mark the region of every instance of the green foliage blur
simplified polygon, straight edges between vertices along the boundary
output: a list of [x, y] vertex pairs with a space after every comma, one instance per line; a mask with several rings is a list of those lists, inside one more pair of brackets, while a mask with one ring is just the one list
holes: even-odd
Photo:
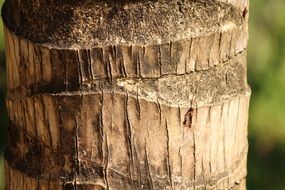
[[[250, 9], [250, 39], [248, 49], [248, 79], [253, 91], [251, 102], [249, 128], [249, 134], [250, 146], [248, 164], [248, 175], [247, 182], [249, 190], [284, 190], [285, 188], [285, 156], [285, 0], [276, 0], [272, 1], [264, 0], [251, 0]], [[3, 160], [2, 156], [7, 140], [7, 127], [8, 123], [5, 105], [5, 95], [6, 83], [4, 49], [3, 32], [2, 23], [0, 20], [0, 190], [4, 189], [3, 182]], [[4, 1], [0, 0], [0, 6]]]
[[249, 126], [250, 144], [248, 167], [248, 189], [271, 190], [285, 190], [285, 166], [284, 162], [285, 158], [285, 71], [285, 0], [279, 0], [270, 1], [266, 0], [251, 0], [250, 9], [250, 25], [249, 27], [250, 37], [248, 49], [248, 78], [253, 92], [251, 102]]

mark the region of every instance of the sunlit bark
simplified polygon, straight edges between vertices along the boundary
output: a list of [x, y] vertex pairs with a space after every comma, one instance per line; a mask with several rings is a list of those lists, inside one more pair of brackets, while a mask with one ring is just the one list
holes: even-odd
[[3, 9], [3, 17], [5, 28], [8, 87], [7, 101], [10, 123], [10, 143], [5, 155], [6, 188], [10, 190], [65, 189], [245, 189], [246, 166], [248, 145], [247, 138], [247, 123], [250, 91], [246, 80], [246, 60], [248, 5], [246, 0], [191, 0], [187, 1], [145, 0], [114, 1], [62, 0], [10, 0], [5, 2]]

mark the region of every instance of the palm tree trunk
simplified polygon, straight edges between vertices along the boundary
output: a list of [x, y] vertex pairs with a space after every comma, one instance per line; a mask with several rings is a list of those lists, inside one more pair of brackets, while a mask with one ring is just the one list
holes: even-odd
[[114, 1], [64, 0], [60, 1], [52, 0], [6, 0], [3, 9], [3, 18], [5, 25], [8, 89], [7, 102], [10, 122], [9, 126], [10, 140], [5, 156], [6, 188], [10, 190], [118, 189], [245, 189], [246, 165], [248, 145], [247, 136], [248, 109], [250, 92], [246, 77], [246, 59], [248, 7], [248, 0], [177, 0], [173, 1], [159, 0]]

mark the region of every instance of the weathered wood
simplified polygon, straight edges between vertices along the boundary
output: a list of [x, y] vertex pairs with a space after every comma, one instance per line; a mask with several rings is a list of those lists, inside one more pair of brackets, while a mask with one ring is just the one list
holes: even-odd
[[8, 92], [7, 101], [10, 123], [10, 143], [5, 155], [6, 188], [11, 190], [56, 189], [229, 189], [245, 189], [246, 165], [248, 144], [247, 139], [247, 125], [250, 90], [247, 84], [246, 72], [247, 20], [248, 1], [207, 1], [201, 0], [181, 1], [96, 1], [51, 1], [35, 0], [30, 2], [12, 0], [4, 2], [3, 15], [6, 45]]

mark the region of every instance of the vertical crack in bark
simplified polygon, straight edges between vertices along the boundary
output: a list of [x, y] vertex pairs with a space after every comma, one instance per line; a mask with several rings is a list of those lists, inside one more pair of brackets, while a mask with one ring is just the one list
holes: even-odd
[[139, 118], [140, 121], [141, 118], [141, 108], [140, 103], [139, 92], [139, 88], [137, 84], [136, 91], [136, 107]]
[[[187, 68], [185, 73], [191, 73], [192, 72], [192, 68], [190, 67], [192, 63], [190, 61], [192, 50], [193, 42], [193, 38], [192, 36], [189, 44], [189, 50], [188, 59], [190, 60], [186, 61], [186, 67], [184, 68]], [[195, 67], [196, 66], [192, 67], [195, 68]]]
[[[65, 72], [64, 83], [65, 89], [67, 92], [68, 89], [68, 84], [69, 86], [68, 82], [69, 84], [68, 77], [68, 73], [67, 64], [64, 64], [64, 74]], [[62, 58], [63, 56], [60, 52], [59, 56], [60, 62], [63, 63], [64, 63], [64, 59]], [[79, 60], [81, 63], [80, 59]]]
[[52, 134], [50, 128], [50, 126], [48, 120], [48, 116], [49, 118], [46, 107], [44, 103], [42, 95], [39, 96], [39, 97], [41, 104], [43, 112], [43, 117], [44, 115], [43, 120], [44, 118], [43, 124], [44, 122], [44, 127], [45, 127], [48, 134], [48, 138], [50, 145], [51, 148], [53, 144], [52, 141]]
[[[140, 166], [140, 161], [138, 157], [138, 153], [137, 151], [136, 144], [133, 145], [134, 151], [134, 157], [136, 161], [136, 168], [139, 175], [139, 188], [143, 187], [142, 186], [142, 176]], [[135, 136], [133, 136], [133, 142], [135, 142]]]
[[229, 48], [228, 52], [229, 51], [227, 56], [227, 60], [228, 59], [232, 58], [230, 57], [231, 55], [232, 46], [233, 42], [233, 37], [235, 33], [232, 31], [230, 32], [231, 34], [230, 33], [231, 37], [229, 43]]
[[182, 147], [179, 147], [179, 151], [180, 165], [180, 174], [182, 178], [184, 177], [183, 174], [183, 157], [181, 153], [181, 151]]
[[104, 158], [105, 156], [104, 171], [104, 176], [107, 189], [108, 190], [109, 190], [110, 187], [109, 186], [108, 172], [109, 156], [108, 140], [106, 132], [105, 134], [104, 132], [105, 136], [104, 134], [105, 144], [104, 142], [105, 146], [105, 154]]
[[[58, 114], [59, 122], [58, 120], [59, 124], [59, 126], [58, 124], [60, 134], [59, 139], [60, 143], [59, 141], [60, 145], [60, 152], [63, 153], [63, 151], [64, 143], [62, 137], [63, 139], [63, 128], [62, 113], [62, 109], [60, 104], [58, 103], [60, 102], [55, 102], [59, 105], [58, 110]], [[75, 138], [75, 142], [76, 143], [76, 140]], [[75, 146], [77, 145], [75, 144]]]
[[[224, 170], [227, 171], [226, 161], [226, 157], [225, 154], [226, 156], [225, 145], [226, 142], [225, 137], [225, 118], [223, 116], [224, 110], [225, 108], [224, 107], [226, 106], [222, 105], [221, 108], [220, 120], [223, 133], [223, 144], [222, 142], [223, 148], [222, 146], [223, 150], [222, 149], [223, 153], [223, 160], [224, 164], [223, 167], [224, 165]], [[223, 186], [224, 188], [224, 184], [223, 182]]]
[[[79, 81], [80, 87], [83, 83], [83, 76], [81, 63], [80, 58], [80, 54], [79, 50], [76, 51], [76, 55], [77, 61], [76, 59], [78, 67]], [[55, 70], [54, 73], [56, 72]]]
[[24, 128], [24, 133], [27, 138], [28, 135], [28, 125], [26, 121], [27, 121], [27, 117], [26, 112], [24, 108], [26, 106], [22, 105], [24, 104], [24, 100], [22, 100], [20, 101], [21, 107], [21, 109], [23, 114], [24, 122], [23, 120], [24, 126], [23, 124]]
[[[29, 60], [33, 59], [32, 60], [34, 59], [30, 58], [30, 53], [29, 53], [25, 56], [27, 56], [26, 62], [28, 63], [25, 63], [25, 72], [29, 79], [30, 78], [31, 80], [32, 76], [32, 75], [30, 71], [30, 66], [28, 65], [32, 63], [29, 63]], [[27, 48], [26, 46], [28, 53], [31, 45], [31, 44], [27, 42], [25, 42], [27, 46]], [[27, 81], [29, 80], [27, 79], [26, 79]]]
[[[100, 144], [102, 157], [103, 171], [104, 182], [105, 184], [107, 189], [111, 188], [109, 186], [108, 172], [109, 156], [109, 151], [108, 138], [107, 134], [105, 130], [106, 127], [104, 123], [104, 92], [102, 88], [100, 96], [100, 106], [99, 121], [100, 140], [101, 146]], [[112, 126], [112, 123], [111, 124]]]
[[235, 137], [234, 141], [237, 147], [235, 148], [236, 150], [237, 156], [239, 153], [239, 134], [238, 130], [239, 124], [238, 126], [239, 122], [238, 124], [239, 120], [239, 115], [241, 111], [240, 110], [240, 104], [241, 98], [238, 98], [238, 103], [237, 112], [237, 116], [235, 126], [236, 124], [235, 131]]
[[[117, 58], [121, 58], [122, 60], [121, 64], [120, 62], [120, 66], [121, 74], [122, 72], [124, 78], [127, 77], [128, 77], [127, 71], [126, 70], [126, 66], [124, 54], [122, 49], [119, 51], [121, 51], [121, 55], [116, 54], [116, 61], [117, 59]], [[118, 46], [114, 46], [114, 47], [116, 50], [117, 53], [118, 51]]]
[[167, 120], [165, 120], [166, 138], [167, 136], [166, 141], [167, 148], [166, 163], [167, 173], [169, 185], [170, 185], [173, 190], [173, 188], [172, 173], [170, 161], [170, 151], [169, 142], [170, 144], [169, 139], [169, 133]]
[[38, 60], [38, 64], [40, 64], [40, 68], [38, 69], [40, 69], [40, 73], [39, 77], [40, 77], [39, 81], [42, 82], [43, 80], [44, 71], [43, 71], [42, 56], [42, 51], [40, 47], [36, 48], [37, 51], [35, 52], [37, 56], [36, 56]]
[[[33, 101], [33, 105], [34, 113], [33, 111], [34, 115], [35, 126], [36, 138], [36, 143], [35, 147], [37, 152], [40, 152], [40, 148], [39, 144], [40, 145], [38, 133], [38, 128], [36, 124], [36, 119], [37, 119], [36, 115], [36, 111], [35, 98]], [[40, 168], [39, 166], [39, 171], [41, 171], [41, 158], [39, 157], [37, 158]], [[40, 176], [37, 176], [36, 178], [37, 180], [38, 186], [39, 188], [39, 180]], [[9, 177], [9, 182], [10, 180], [10, 175]]]
[[[192, 130], [193, 144], [193, 156], [194, 160], [193, 169], [193, 177], [194, 175], [193, 179], [194, 181], [193, 186], [195, 190], [196, 188], [196, 166], [197, 162], [196, 153], [196, 139], [195, 134], [196, 126], [193, 126]], [[195, 112], [195, 124], [197, 124], [198, 112]]]
[[[113, 133], [113, 116], [114, 118], [113, 113], [112, 111], [110, 112], [111, 116], [110, 123], [111, 133]], [[112, 88], [111, 100], [112, 104], [111, 103], [112, 107], [114, 107], [114, 95], [115, 97], [114, 92], [114, 88]]]
[[[105, 62], [107, 65], [108, 72], [109, 74], [108, 73], [109, 82], [112, 83], [113, 81], [113, 75], [114, 69], [112, 64], [113, 62], [112, 54], [115, 52], [112, 51], [111, 52], [107, 52], [107, 60], [105, 60]], [[112, 50], [115, 50], [111, 47], [109, 47], [113, 49]]]
[[[140, 66], [140, 60], [141, 58], [140, 53], [136, 53], [138, 54], [135, 54], [135, 58], [136, 64], [135, 62], [136, 66], [136, 73], [137, 77], [141, 77]], [[132, 56], [134, 52], [133, 53], [133, 48], [131, 49], [132, 51]]]
[[161, 47], [160, 45], [157, 46], [158, 50], [157, 54], [158, 52], [157, 61], [159, 71], [159, 75], [162, 76], [163, 75], [162, 72], [162, 58], [161, 51]]
[[[225, 149], [224, 148], [225, 152], [224, 151], [225, 159], [225, 171], [227, 172], [228, 178], [227, 177], [228, 181], [228, 187], [230, 186], [229, 175], [229, 169], [226, 158], [226, 153], [227, 153]], [[230, 103], [229, 101], [226, 115], [225, 123], [229, 122], [228, 121], [228, 120], [230, 113], [230, 105], [231, 101]], [[226, 124], [222, 125], [224, 126], [224, 134], [226, 134]], [[226, 146], [226, 140], [224, 140], [224, 146]]]
[[[170, 41], [169, 44], [169, 58], [170, 64], [174, 64], [172, 61], [173, 60], [172, 57], [173, 50], [172, 47], [173, 49], [173, 44], [172, 43], [174, 42]], [[177, 63], [176, 61], [175, 66], [175, 71], [177, 71]]]
[[88, 66], [88, 70], [90, 74], [92, 80], [94, 80], [94, 75], [92, 67], [93, 61], [92, 63], [91, 53], [92, 49], [87, 49], [87, 54]]
[[182, 119], [181, 121], [182, 117], [181, 110], [181, 106], [178, 106], [178, 113], [179, 123], [182, 127], [181, 123], [182, 125]]
[[[145, 50], [146, 52], [145, 46], [144, 46], [140, 47], [139, 46], [138, 59], [139, 77], [143, 78], [142, 73], [142, 65], [144, 62], [145, 54]], [[142, 50], [140, 49], [142, 48]]]
[[148, 155], [147, 148], [147, 144], [145, 141], [145, 160], [146, 170], [148, 182], [148, 184], [150, 188], [150, 190], [154, 190], [154, 186], [152, 178], [152, 176], [150, 168]]
[[218, 44], [219, 50], [219, 60], [223, 60], [221, 59], [222, 57], [222, 46], [221, 48], [222, 40], [223, 32], [220, 32], [219, 39], [219, 46]]
[[203, 183], [202, 184], [204, 187], [204, 189], [207, 189], [205, 177], [205, 172], [204, 159], [204, 155], [202, 154], [201, 158], [202, 172], [202, 179]]
[[[75, 168], [73, 169], [74, 175], [74, 186], [75, 190], [77, 189], [77, 178], [78, 172], [80, 175], [81, 171], [80, 173], [81, 168], [79, 158], [79, 144], [78, 129], [79, 131], [78, 119], [79, 118], [75, 117], [75, 124], [76, 122], [75, 129], [75, 157], [76, 155], [75, 162]], [[84, 98], [81, 94], [81, 105], [84, 101]], [[82, 115], [82, 106], [80, 106], [80, 115]]]
[[131, 180], [133, 179], [134, 166], [133, 151], [133, 144], [132, 140], [133, 136], [131, 127], [128, 112], [128, 102], [129, 96], [130, 95], [126, 94], [125, 107], [124, 106], [125, 114], [124, 112], [125, 117], [124, 122], [125, 120], [125, 129], [126, 147], [127, 149], [130, 162], [129, 170], [130, 170], [129, 172]]
[[100, 102], [99, 107], [100, 105], [100, 111], [98, 115], [99, 125], [100, 143], [100, 152], [101, 160], [103, 167], [103, 172], [104, 182], [107, 187], [109, 187], [107, 169], [108, 171], [108, 160], [109, 152], [108, 148], [107, 135], [105, 132], [104, 128], [105, 128], [104, 124], [103, 113], [104, 113], [103, 109], [104, 101], [104, 91], [102, 88], [101, 93], [99, 99], [100, 97]]
[[[213, 173], [212, 166], [212, 161], [211, 163], [212, 159], [212, 155], [211, 157], [212, 153], [212, 142], [210, 137], [209, 141], [210, 139], [210, 145], [209, 143], [210, 148], [209, 153], [210, 151], [209, 156], [209, 165], [210, 173]], [[209, 127], [210, 128], [206, 129], [211, 131], [211, 127], [212, 129], [211, 124], [211, 116], [212, 106], [210, 106], [209, 108], [208, 117], [208, 121]]]
[[[129, 55], [131, 60], [133, 60], [133, 46], [131, 43], [128, 47], [127, 45], [127, 51]], [[134, 64], [133, 65], [135, 68], [135, 76], [138, 76], [137, 69], [137, 64], [132, 63]], [[128, 71], [127, 74], [128, 75], [129, 75]]]
[[190, 108], [184, 117], [183, 125], [186, 127], [191, 128], [192, 128], [193, 122], [193, 118], [196, 111], [197, 113], [197, 110], [191, 107]]
[[161, 105], [159, 101], [158, 100], [156, 104], [158, 109], [159, 115], [159, 120], [161, 124], [162, 122], [162, 112]]

